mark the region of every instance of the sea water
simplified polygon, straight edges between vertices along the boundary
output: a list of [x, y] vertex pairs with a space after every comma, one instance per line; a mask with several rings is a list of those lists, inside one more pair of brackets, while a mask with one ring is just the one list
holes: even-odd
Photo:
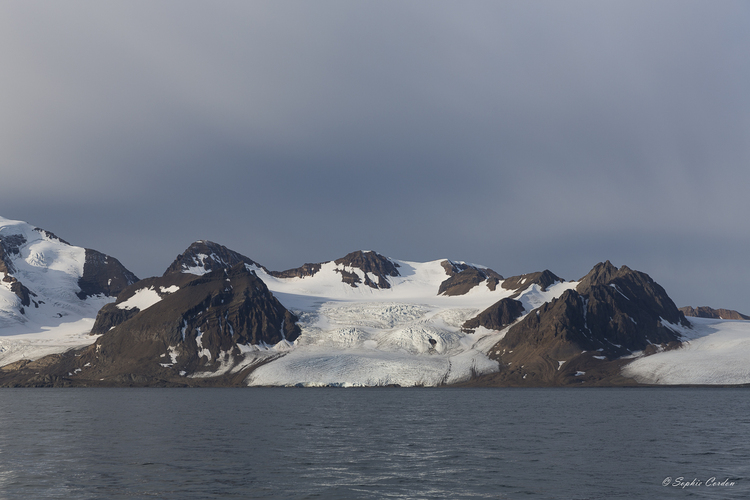
[[123, 499], [286, 498], [301, 499], [398, 498], [535, 499], [750, 498], [750, 393], [748, 389], [659, 388], [655, 389], [335, 389], [255, 388], [243, 389], [0, 389], [0, 499]]

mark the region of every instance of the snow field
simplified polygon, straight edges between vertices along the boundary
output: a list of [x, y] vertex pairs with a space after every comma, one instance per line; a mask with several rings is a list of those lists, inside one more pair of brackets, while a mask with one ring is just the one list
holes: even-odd
[[639, 357], [623, 368], [623, 374], [643, 383], [671, 385], [680, 384], [701, 384], [710, 385], [733, 384], [750, 384], [750, 321], [717, 320], [716, 319], [688, 318], [693, 326], [692, 339], [688, 341], [679, 349], [662, 352], [649, 356]]
[[31, 297], [37, 304], [24, 307], [24, 314], [20, 314], [21, 301], [10, 289], [10, 283], [0, 282], [0, 334], [3, 338], [12, 335], [47, 332], [52, 331], [47, 327], [55, 327], [62, 323], [61, 318], [65, 318], [65, 322], [73, 323], [83, 318], [93, 318], [102, 306], [113, 299], [92, 297], [86, 300], [79, 299], [76, 294], [80, 289], [77, 282], [82, 275], [85, 262], [85, 249], [69, 245], [48, 236], [43, 232], [24, 222], [5, 219], [0, 217], [0, 235], [7, 237], [19, 236], [26, 240], [18, 246], [19, 254], [7, 254], [14, 277], [36, 295]]

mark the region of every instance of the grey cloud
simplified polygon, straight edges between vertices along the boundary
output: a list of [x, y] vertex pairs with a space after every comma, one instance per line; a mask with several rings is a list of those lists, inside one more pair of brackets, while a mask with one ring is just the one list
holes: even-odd
[[[746, 233], [750, 114], [747, 3], [738, 2], [226, 2], [4, 3], [0, 8], [0, 61], [7, 70], [0, 81], [1, 215], [23, 219], [117, 256], [139, 275], [159, 273], [192, 239], [212, 238], [276, 269], [333, 258], [356, 248], [371, 248], [396, 258], [419, 260], [448, 257], [486, 264], [505, 274], [548, 268], [571, 279], [583, 274], [597, 261], [608, 258], [664, 277], [666, 289], [674, 282], [685, 302], [704, 293], [669, 267], [674, 260], [698, 273], [715, 267], [711, 251], [736, 272], [715, 271], [726, 284], [715, 305], [728, 304], [749, 277], [739, 251]], [[146, 243], [156, 250], [144, 256]]]

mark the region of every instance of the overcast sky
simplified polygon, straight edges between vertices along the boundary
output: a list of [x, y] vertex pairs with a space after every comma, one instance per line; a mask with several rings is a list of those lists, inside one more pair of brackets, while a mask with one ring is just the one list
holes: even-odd
[[162, 273], [175, 257], [197, 238], [217, 241], [275, 270], [338, 258], [355, 249], [372, 249], [395, 259], [424, 261], [447, 258], [486, 265], [506, 276], [548, 268], [565, 279], [578, 279], [603, 259], [644, 271], [665, 287], [678, 305], [708, 305], [750, 312], [748, 251], [750, 238], [750, 1], [519, 1], [515, 2], [363, 1], [82, 1], [48, 2], [6, 0], [0, 7], [0, 215], [46, 228], [74, 244], [112, 254], [141, 278]]

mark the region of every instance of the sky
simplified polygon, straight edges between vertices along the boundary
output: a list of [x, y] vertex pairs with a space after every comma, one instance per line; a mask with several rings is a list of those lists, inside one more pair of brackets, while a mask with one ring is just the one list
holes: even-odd
[[140, 277], [160, 275], [193, 240], [206, 239], [221, 243], [276, 271], [334, 259], [358, 249], [374, 250], [397, 260], [426, 261], [446, 258], [485, 265], [506, 276], [548, 269], [567, 280], [581, 278], [600, 260], [644, 271], [664, 287], [678, 305], [725, 307], [750, 313], [748, 250], [750, 243], [750, 3], [741, 1], [357, 1], [65, 1], [7, 0], [0, 5], [0, 216], [27, 221], [78, 245], [109, 253]]

